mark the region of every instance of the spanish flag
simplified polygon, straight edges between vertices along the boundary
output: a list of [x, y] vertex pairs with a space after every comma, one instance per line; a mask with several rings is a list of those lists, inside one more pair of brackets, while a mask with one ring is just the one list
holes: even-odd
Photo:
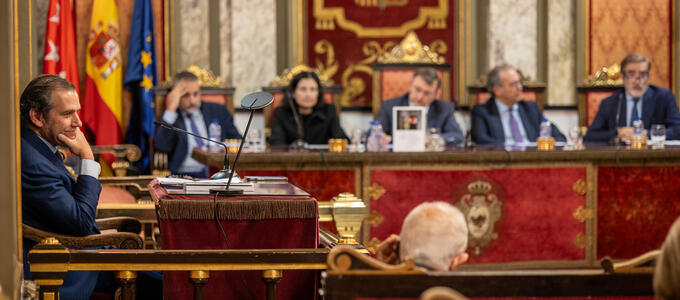
[[83, 99], [81, 116], [85, 125], [94, 136], [96, 145], [112, 145], [121, 143], [121, 129], [123, 109], [122, 100], [122, 88], [121, 51], [119, 39], [118, 11], [115, 0], [94, 0], [86, 57], [85, 93]]

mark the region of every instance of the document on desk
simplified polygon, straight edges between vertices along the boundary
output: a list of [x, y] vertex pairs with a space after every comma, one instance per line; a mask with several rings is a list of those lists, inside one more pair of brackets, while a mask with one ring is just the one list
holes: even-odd
[[[218, 180], [201, 180], [197, 181], [187, 182], [183, 184], [184, 194], [210, 194], [211, 191], [226, 191], [228, 179], [220, 179]], [[254, 191], [254, 187], [253, 183], [243, 181], [239, 178], [233, 177], [229, 187], [229, 191], [237, 191], [252, 192]]]

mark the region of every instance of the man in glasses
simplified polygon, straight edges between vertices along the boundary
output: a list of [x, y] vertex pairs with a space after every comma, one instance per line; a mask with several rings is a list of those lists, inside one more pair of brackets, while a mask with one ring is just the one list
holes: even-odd
[[651, 64], [648, 58], [640, 54], [633, 53], [626, 56], [620, 64], [624, 88], [601, 102], [598, 112], [589, 128], [584, 140], [590, 142], [606, 142], [618, 137], [623, 141], [629, 141], [633, 134], [633, 122], [638, 119], [642, 121], [645, 129], [644, 133], [646, 136], [651, 125], [656, 124], [666, 125], [666, 139], [680, 139], [680, 113], [674, 96], [670, 90], [649, 84]]

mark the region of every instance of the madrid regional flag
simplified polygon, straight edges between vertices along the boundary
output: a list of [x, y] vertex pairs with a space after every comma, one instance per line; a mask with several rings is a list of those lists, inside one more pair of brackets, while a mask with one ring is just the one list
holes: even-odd
[[84, 124], [94, 135], [96, 145], [112, 145], [121, 143], [121, 129], [123, 109], [122, 104], [122, 88], [121, 51], [119, 40], [118, 12], [115, 0], [95, 0], [93, 4], [92, 15], [86, 55], [86, 67], [85, 90], [82, 108], [82, 116]]
[[56, 74], [69, 81], [75, 86], [78, 93], [80, 95], [79, 81], [76, 54], [76, 48], [73, 18], [73, 12], [70, 4], [70, 0], [50, 0], [49, 5], [46, 28], [45, 47], [43, 62], [43, 74]]

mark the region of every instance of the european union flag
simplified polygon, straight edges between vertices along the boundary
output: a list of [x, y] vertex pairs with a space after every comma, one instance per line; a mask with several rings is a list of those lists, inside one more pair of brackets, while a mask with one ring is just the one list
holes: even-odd
[[157, 85], [156, 59], [154, 37], [153, 17], [151, 4], [151, 0], [135, 0], [131, 28], [127, 66], [124, 82], [125, 87], [133, 93], [133, 105], [125, 139], [126, 143], [138, 145], [142, 151], [142, 157], [137, 165], [143, 173], [149, 173], [150, 151], [150, 141], [153, 137], [154, 131], [153, 121], [154, 113], [152, 87]]

